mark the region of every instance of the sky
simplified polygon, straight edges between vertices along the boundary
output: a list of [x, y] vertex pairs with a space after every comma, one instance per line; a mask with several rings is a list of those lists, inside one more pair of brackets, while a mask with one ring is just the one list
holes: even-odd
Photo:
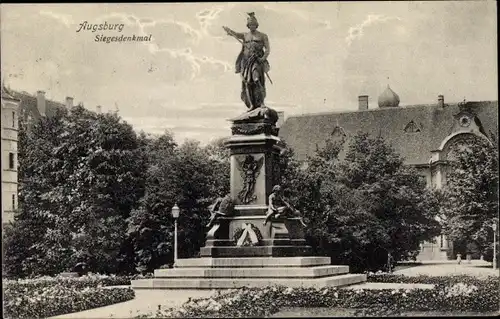
[[[497, 32], [496, 1], [339, 2], [181, 3], [157, 4], [1, 4], [1, 79], [12, 89], [32, 93], [42, 89], [50, 100], [63, 101], [69, 95], [92, 111], [100, 104], [104, 112], [118, 110], [121, 117], [136, 129], [155, 134], [171, 131], [179, 143], [192, 138], [205, 144], [216, 138], [230, 135], [230, 123], [226, 120], [247, 111], [240, 99], [241, 82], [234, 70], [234, 63], [242, 45], [224, 33], [223, 25], [240, 32], [246, 31], [247, 12], [254, 12], [259, 22], [259, 31], [268, 34], [271, 50], [269, 59], [273, 84], [267, 83], [267, 105], [289, 116], [308, 113], [356, 110], [359, 95], [369, 95], [369, 108], [377, 108], [377, 98], [388, 85], [399, 95], [402, 105], [436, 103], [438, 94], [444, 94], [445, 102], [498, 100]], [[97, 35], [122, 36], [151, 35], [151, 42], [102, 43], [94, 41]], [[124, 24], [122, 30], [91, 31], [85, 30], [77, 31], [85, 21], [89, 24]]]

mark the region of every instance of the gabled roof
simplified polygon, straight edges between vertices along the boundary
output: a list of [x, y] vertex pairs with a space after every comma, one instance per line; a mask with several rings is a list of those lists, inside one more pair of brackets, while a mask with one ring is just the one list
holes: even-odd
[[[21, 100], [21, 110], [25, 112], [25, 114], [30, 114], [34, 118], [40, 118], [40, 114], [37, 105], [37, 97], [26, 92], [20, 92], [12, 91], [12, 95], [17, 99]], [[60, 108], [65, 108], [65, 104], [64, 104], [47, 99], [45, 100], [46, 108], [46, 116], [52, 116], [56, 114], [56, 110]]]
[[[311, 114], [289, 117], [281, 128], [279, 134], [294, 150], [298, 160], [304, 161], [308, 155], [313, 155], [317, 148], [324, 146], [326, 139], [333, 139], [341, 132], [346, 135], [346, 145], [350, 143], [351, 138], [360, 130], [374, 136], [382, 136], [404, 158], [407, 164], [428, 164], [431, 155], [431, 151], [436, 150], [447, 136], [451, 134], [456, 120], [453, 116], [460, 112], [459, 104], [454, 104], [448, 104], [443, 108], [435, 104], [427, 105], [402, 106], [393, 108], [381, 108], [349, 112]], [[476, 115], [489, 139], [498, 136], [498, 101], [485, 101], [483, 102], [470, 102], [466, 104]], [[340, 154], [341, 159], [345, 156], [346, 146]]]

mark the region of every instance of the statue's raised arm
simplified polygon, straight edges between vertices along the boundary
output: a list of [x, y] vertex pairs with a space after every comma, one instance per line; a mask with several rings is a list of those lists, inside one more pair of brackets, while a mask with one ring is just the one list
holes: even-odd
[[242, 33], [236, 32], [225, 26], [223, 26], [223, 28], [229, 36], [235, 37], [235, 38], [240, 40], [244, 40], [244, 33]]

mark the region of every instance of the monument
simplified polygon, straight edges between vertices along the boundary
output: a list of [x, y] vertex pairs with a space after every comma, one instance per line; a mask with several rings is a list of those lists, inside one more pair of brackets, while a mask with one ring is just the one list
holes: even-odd
[[293, 287], [324, 287], [343, 286], [366, 281], [366, 274], [349, 274], [349, 267], [330, 265], [330, 257], [311, 256], [311, 247], [307, 245], [304, 236], [305, 223], [302, 214], [286, 201], [279, 185], [279, 157], [284, 145], [278, 136], [276, 125], [278, 116], [276, 111], [265, 106], [266, 88], [266, 78], [270, 80], [268, 73], [270, 68], [267, 58], [270, 52], [269, 36], [258, 31], [258, 22], [253, 12], [249, 13], [247, 20], [248, 33], [239, 33], [223, 26], [227, 34], [237, 39], [243, 45], [236, 62], [236, 71], [241, 77], [241, 99], [247, 108], [246, 112], [232, 119], [231, 136], [224, 145], [230, 150], [231, 169], [230, 174], [230, 194], [218, 198], [210, 208], [211, 216], [205, 246], [200, 249], [201, 258], [178, 259], [174, 269], [156, 269], [154, 279], [132, 280], [132, 287], [137, 289], [206, 288], [221, 288], [260, 287], [277, 284]]

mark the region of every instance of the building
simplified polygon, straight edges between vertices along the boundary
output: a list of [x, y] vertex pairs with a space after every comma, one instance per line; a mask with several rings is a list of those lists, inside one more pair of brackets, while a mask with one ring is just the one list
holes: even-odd
[[73, 97], [66, 97], [66, 103], [61, 103], [45, 99], [45, 91], [38, 91], [36, 95], [32, 95], [26, 92], [18, 92], [8, 89], [2, 84], [1, 94], [2, 106], [2, 132], [1, 136], [2, 162], [2, 225], [12, 220], [18, 205], [18, 157], [17, 153], [18, 145], [18, 130], [20, 121], [30, 124], [44, 116], [53, 116], [59, 108], [71, 108], [73, 105]]
[[73, 105], [73, 97], [66, 97], [66, 103], [62, 103], [46, 99], [44, 91], [37, 91], [36, 95], [32, 95], [24, 91], [20, 92], [12, 91], [13, 96], [21, 101], [20, 105], [20, 109], [21, 119], [29, 123], [42, 117], [46, 116], [50, 117], [56, 114], [57, 109], [66, 108], [70, 109]]
[[1, 176], [2, 180], [2, 225], [7, 222], [13, 219], [14, 213], [17, 208], [18, 197], [17, 155], [18, 133], [18, 121], [20, 100], [17, 99], [5, 89], [2, 84], [1, 95], [1, 116], [2, 122], [1, 143], [2, 165], [2, 172]]
[[[299, 161], [305, 160], [307, 155], [313, 155], [316, 149], [322, 147], [326, 140], [345, 139], [348, 146], [351, 137], [361, 130], [373, 136], [382, 136], [405, 160], [405, 164], [414, 167], [426, 180], [429, 187], [442, 188], [446, 183], [446, 177], [452, 146], [458, 143], [466, 143], [469, 138], [484, 138], [493, 143], [497, 143], [498, 125], [498, 101], [446, 103], [442, 95], [438, 96], [437, 103], [420, 105], [399, 106], [400, 100], [398, 95], [388, 86], [378, 99], [378, 108], [369, 108], [368, 95], [359, 96], [358, 110], [349, 112], [332, 112], [294, 116], [289, 116], [280, 130], [280, 135], [294, 150]], [[453, 254], [453, 245], [442, 235], [437, 238], [435, 243], [427, 242], [422, 244], [419, 259], [426, 260], [445, 259]], [[340, 152], [340, 159], [344, 158], [346, 147]]]

